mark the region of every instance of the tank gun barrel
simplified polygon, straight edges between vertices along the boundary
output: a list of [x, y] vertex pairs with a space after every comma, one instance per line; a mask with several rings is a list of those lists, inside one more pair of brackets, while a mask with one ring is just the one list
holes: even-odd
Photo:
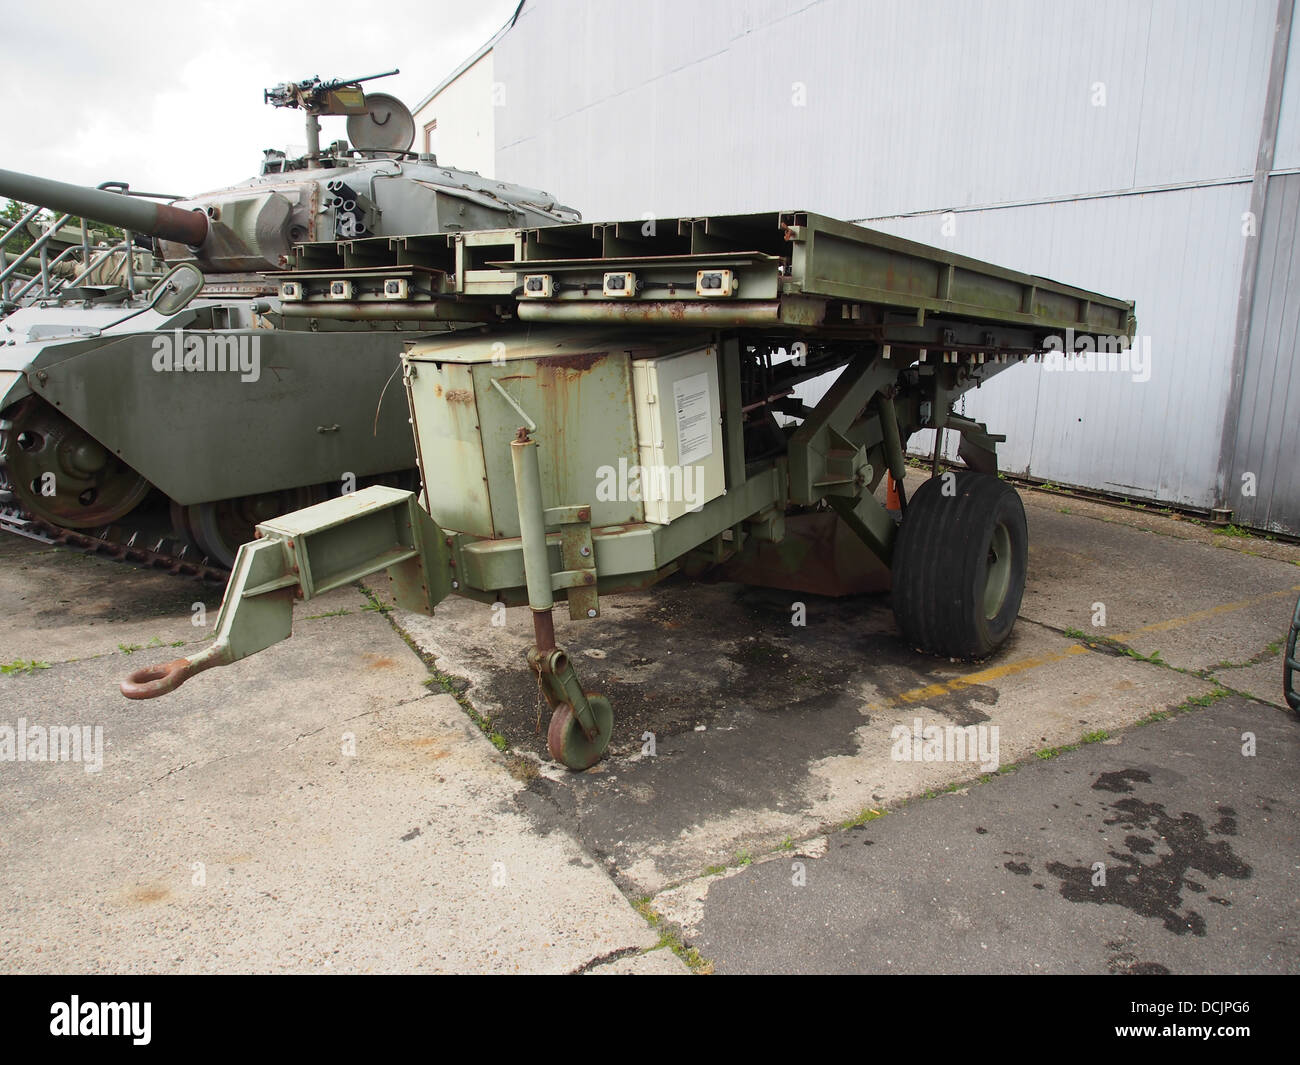
[[11, 199], [82, 217], [124, 229], [195, 247], [202, 245], [208, 234], [208, 221], [202, 212], [183, 209], [137, 197], [0, 169], [0, 194]]

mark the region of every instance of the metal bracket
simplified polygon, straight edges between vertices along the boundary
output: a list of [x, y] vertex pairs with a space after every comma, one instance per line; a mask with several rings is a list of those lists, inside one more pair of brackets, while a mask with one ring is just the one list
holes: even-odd
[[594, 547], [591, 531], [591, 505], [548, 507], [544, 512], [546, 526], [559, 526], [561, 535], [560, 547], [562, 571], [552, 573], [552, 586], [554, 590], [566, 589], [571, 620], [591, 619], [600, 615]]
[[996, 474], [998, 470], [996, 445], [1006, 440], [1005, 434], [990, 434], [984, 424], [950, 413], [946, 420], [947, 427], [956, 430], [962, 438], [957, 453], [969, 468], [983, 473]]
[[846, 524], [886, 566], [892, 566], [892, 551], [898, 527], [886, 508], [871, 493], [865, 493], [857, 500], [834, 496], [828, 497], [828, 502]]
[[873, 474], [863, 450], [847, 434], [874, 394], [897, 378], [898, 367], [878, 357], [878, 350], [874, 349], [859, 355], [846, 366], [830, 389], [789, 440], [789, 494], [792, 502], [809, 506], [828, 496], [853, 497], [860, 493]]
[[257, 527], [259, 539], [240, 546], [216, 624], [215, 642], [192, 659], [183, 658], [133, 672], [120, 686], [124, 696], [138, 700], [167, 694], [198, 672], [247, 657], [291, 636], [293, 601], [299, 593], [305, 600], [387, 569], [399, 607], [429, 613], [451, 590], [451, 559], [445, 536], [431, 517], [420, 508], [413, 493], [381, 486], [375, 486], [286, 515]]

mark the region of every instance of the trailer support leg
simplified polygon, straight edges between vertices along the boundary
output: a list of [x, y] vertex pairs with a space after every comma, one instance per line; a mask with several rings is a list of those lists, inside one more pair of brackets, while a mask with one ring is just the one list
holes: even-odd
[[511, 448], [527, 592], [534, 625], [535, 644], [527, 653], [527, 662], [539, 680], [539, 688], [553, 712], [548, 732], [548, 747], [553, 757], [572, 769], [586, 769], [603, 755], [612, 731], [612, 707], [607, 699], [584, 692], [567, 653], [556, 645], [553, 612], [554, 605], [553, 582], [546, 536], [546, 511], [543, 503], [537, 445], [525, 428], [519, 428]]

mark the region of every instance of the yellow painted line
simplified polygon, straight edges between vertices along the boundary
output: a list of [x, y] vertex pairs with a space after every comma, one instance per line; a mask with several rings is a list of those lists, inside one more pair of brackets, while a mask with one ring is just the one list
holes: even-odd
[[1254, 599], [1242, 600], [1217, 606], [1139, 628], [1130, 632], [1117, 634], [1110, 638], [1122, 641], [1142, 633], [1168, 631], [1202, 620], [1243, 609], [1278, 598], [1294, 596], [1300, 589], [1300, 585], [1295, 585], [1288, 588], [1279, 590]]
[[[1081, 654], [1090, 653], [1091, 648], [1080, 642], [1063, 651], [1036, 656], [997, 665], [946, 681], [909, 690], [872, 705], [869, 709], [882, 710], [935, 698], [961, 690], [1025, 672]], [[1259, 597], [1223, 604], [1111, 636], [1110, 640], [1123, 641], [1143, 633], [1173, 630], [1199, 621], [1237, 611], [1284, 596], [1290, 596], [1300, 592], [1300, 584]]]
[[1018, 660], [983, 669], [951, 680], [907, 691], [895, 697], [891, 702], [898, 704], [915, 702], [956, 691], [964, 688], [983, 684], [1008, 676], [1020, 673], [1080, 654], [1089, 653], [1089, 648], [1079, 643], [1063, 651]]

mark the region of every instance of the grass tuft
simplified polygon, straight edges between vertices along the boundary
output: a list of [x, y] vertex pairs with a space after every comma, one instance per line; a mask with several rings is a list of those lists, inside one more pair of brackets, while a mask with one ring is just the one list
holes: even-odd
[[0, 675], [8, 676], [33, 673], [38, 670], [50, 668], [50, 663], [43, 661], [17, 659], [9, 663], [0, 665]]

